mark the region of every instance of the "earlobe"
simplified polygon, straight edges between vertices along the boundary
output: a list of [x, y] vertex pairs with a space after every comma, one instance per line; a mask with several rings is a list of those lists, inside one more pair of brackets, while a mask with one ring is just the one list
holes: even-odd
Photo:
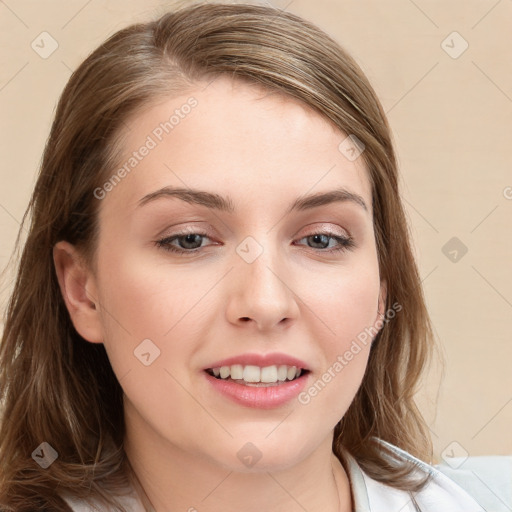
[[94, 276], [83, 260], [77, 249], [67, 241], [60, 241], [53, 247], [53, 259], [61, 293], [74, 326], [78, 333], [86, 340], [93, 343], [103, 343], [100, 314], [97, 299], [96, 285]]

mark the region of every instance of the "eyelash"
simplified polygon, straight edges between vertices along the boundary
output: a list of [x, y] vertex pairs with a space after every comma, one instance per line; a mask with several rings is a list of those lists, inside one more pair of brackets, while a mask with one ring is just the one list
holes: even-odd
[[[190, 235], [197, 235], [204, 238], [209, 238], [207, 233], [201, 232], [180, 232], [168, 237], [156, 241], [156, 245], [160, 248], [166, 251], [183, 255], [192, 255], [198, 252], [203, 247], [199, 247], [194, 249], [184, 249], [173, 246], [170, 243], [175, 240]], [[313, 233], [298, 240], [301, 240], [318, 235], [324, 235], [338, 242], [339, 246], [328, 250], [324, 249], [319, 249], [311, 247], [311, 249], [330, 254], [341, 252], [353, 249], [356, 246], [352, 237], [342, 237], [330, 232], [319, 232], [317, 233]]]

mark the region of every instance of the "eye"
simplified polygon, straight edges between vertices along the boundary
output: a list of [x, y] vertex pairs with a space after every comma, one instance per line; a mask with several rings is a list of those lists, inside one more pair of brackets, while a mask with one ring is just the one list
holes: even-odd
[[[202, 245], [203, 239], [210, 239], [206, 233], [194, 232], [184, 232], [182, 233], [178, 233], [168, 237], [161, 239], [156, 242], [157, 246], [167, 251], [183, 254], [186, 253], [195, 253]], [[176, 241], [178, 245], [172, 244]]]
[[[318, 249], [323, 252], [334, 252], [348, 250], [354, 247], [355, 243], [351, 237], [343, 237], [331, 232], [324, 232], [320, 233], [315, 233], [307, 236], [299, 240], [300, 241], [305, 240], [312, 245], [309, 246], [314, 249]], [[334, 242], [334, 247], [330, 242]]]
[[[206, 239], [210, 239], [207, 233], [201, 232], [182, 232], [161, 239], [156, 241], [157, 246], [167, 251], [183, 255], [190, 255], [194, 254], [204, 247], [203, 242]], [[348, 250], [356, 246], [351, 237], [343, 237], [331, 232], [322, 232], [309, 235], [297, 241], [306, 240], [310, 248], [329, 253]]]

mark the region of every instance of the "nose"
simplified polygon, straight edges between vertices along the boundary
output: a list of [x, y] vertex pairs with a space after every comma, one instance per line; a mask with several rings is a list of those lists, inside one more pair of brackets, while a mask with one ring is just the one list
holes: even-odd
[[228, 288], [228, 296], [226, 314], [229, 322], [238, 326], [247, 326], [259, 331], [268, 331], [279, 326], [288, 328], [298, 317], [299, 313], [298, 298], [293, 291], [294, 285], [292, 276], [282, 256], [276, 254], [266, 246], [261, 254], [251, 263], [235, 254], [235, 269], [230, 274], [230, 284]]

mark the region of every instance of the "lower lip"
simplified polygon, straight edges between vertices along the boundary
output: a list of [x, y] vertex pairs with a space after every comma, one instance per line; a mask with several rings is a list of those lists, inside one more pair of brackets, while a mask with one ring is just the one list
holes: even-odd
[[215, 378], [205, 371], [204, 373], [209, 383], [219, 392], [236, 403], [247, 407], [263, 409], [270, 409], [282, 406], [297, 396], [304, 388], [306, 384], [308, 373], [303, 374], [298, 378], [292, 381], [285, 381], [274, 386], [259, 387], [240, 384], [230, 380], [224, 380]]

